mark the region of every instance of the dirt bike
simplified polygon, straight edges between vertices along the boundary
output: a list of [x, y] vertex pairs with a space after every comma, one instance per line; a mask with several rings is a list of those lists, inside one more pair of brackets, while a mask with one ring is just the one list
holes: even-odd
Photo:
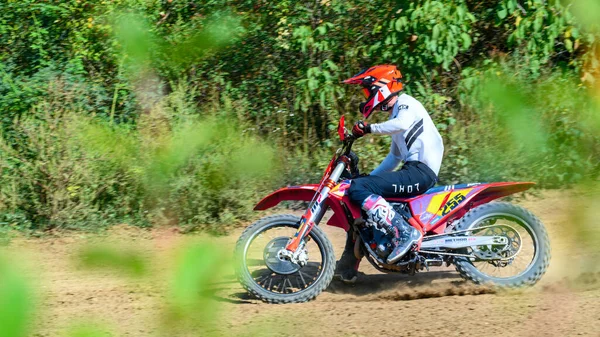
[[309, 201], [309, 207], [302, 217], [291, 215], [274, 215], [265, 217], [245, 229], [238, 241], [235, 250], [237, 277], [244, 288], [255, 297], [268, 303], [296, 303], [311, 300], [327, 288], [333, 278], [336, 260], [332, 244], [318, 225], [329, 208], [333, 212], [326, 224], [352, 232], [355, 237], [354, 254], [359, 258], [365, 257], [380, 272], [399, 272], [411, 274], [433, 266], [453, 265], [461, 276], [478, 284], [487, 283], [501, 287], [515, 287], [535, 284], [547, 270], [550, 258], [550, 246], [547, 232], [540, 220], [524, 208], [505, 202], [490, 202], [496, 199], [529, 189], [535, 183], [517, 182], [477, 183], [435, 187], [418, 196], [410, 198], [385, 198], [408, 223], [423, 233], [423, 239], [395, 264], [387, 264], [385, 258], [377, 255], [376, 248], [382, 232], [364, 220], [360, 207], [351, 203], [346, 193], [350, 185], [350, 180], [339, 180], [356, 169], [351, 150], [355, 138], [345, 129], [343, 116], [339, 121], [338, 132], [342, 144], [328, 165], [319, 184], [286, 187], [278, 190], [265, 197], [255, 206], [255, 210], [266, 210], [284, 201]]

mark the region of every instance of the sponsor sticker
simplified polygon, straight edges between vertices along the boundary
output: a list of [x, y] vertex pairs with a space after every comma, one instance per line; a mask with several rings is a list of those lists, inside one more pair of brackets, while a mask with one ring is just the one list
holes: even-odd
[[442, 217], [440, 216], [436, 216], [431, 222], [432, 225], [437, 223]]
[[420, 217], [420, 221], [423, 223], [427, 223], [433, 216], [433, 214], [428, 212], [424, 212]]

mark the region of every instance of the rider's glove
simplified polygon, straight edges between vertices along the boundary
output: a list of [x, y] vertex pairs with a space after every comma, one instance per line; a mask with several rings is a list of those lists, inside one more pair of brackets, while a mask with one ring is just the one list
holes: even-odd
[[371, 128], [369, 124], [363, 121], [359, 121], [354, 124], [354, 125], [352, 129], [352, 133], [356, 138], [360, 138], [366, 134], [371, 132]]

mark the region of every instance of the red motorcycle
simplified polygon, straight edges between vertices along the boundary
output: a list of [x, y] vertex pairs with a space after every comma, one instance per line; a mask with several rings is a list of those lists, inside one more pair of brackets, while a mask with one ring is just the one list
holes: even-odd
[[401, 272], [411, 274], [433, 266], [454, 265], [461, 276], [476, 283], [486, 283], [503, 287], [515, 287], [535, 284], [547, 270], [550, 258], [550, 246], [547, 232], [538, 218], [524, 208], [505, 202], [490, 202], [496, 199], [529, 189], [534, 183], [520, 182], [477, 183], [435, 187], [416, 197], [386, 199], [411, 225], [423, 233], [423, 240], [396, 263], [390, 265], [374, 251], [382, 233], [364, 220], [360, 207], [350, 203], [346, 192], [350, 185], [350, 180], [340, 180], [343, 175], [348, 176], [353, 169], [351, 149], [355, 138], [344, 128], [344, 116], [338, 124], [338, 133], [343, 145], [336, 153], [324, 173], [320, 183], [282, 188], [265, 197], [255, 206], [255, 210], [266, 210], [284, 201], [309, 201], [309, 207], [301, 218], [291, 214], [266, 216], [250, 226], [243, 232], [236, 245], [236, 273], [242, 286], [255, 297], [269, 303], [296, 303], [311, 300], [328, 287], [333, 277], [335, 266], [335, 254], [330, 241], [318, 225], [329, 208], [333, 212], [326, 224], [352, 231], [356, 239], [354, 253], [359, 258], [365, 257], [378, 270], [384, 272]]

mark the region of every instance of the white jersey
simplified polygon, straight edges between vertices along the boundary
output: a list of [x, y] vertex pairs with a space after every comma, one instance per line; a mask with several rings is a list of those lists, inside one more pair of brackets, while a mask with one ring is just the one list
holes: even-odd
[[438, 176], [440, 168], [444, 150], [442, 138], [426, 110], [421, 103], [414, 98], [406, 94], [401, 94], [394, 106], [389, 120], [385, 122], [376, 124], [371, 124], [371, 133], [376, 134], [387, 134], [392, 136], [392, 142], [389, 154], [376, 169], [371, 172], [372, 176], [378, 173], [393, 171], [401, 162], [412, 161], [418, 161], [424, 163]]

